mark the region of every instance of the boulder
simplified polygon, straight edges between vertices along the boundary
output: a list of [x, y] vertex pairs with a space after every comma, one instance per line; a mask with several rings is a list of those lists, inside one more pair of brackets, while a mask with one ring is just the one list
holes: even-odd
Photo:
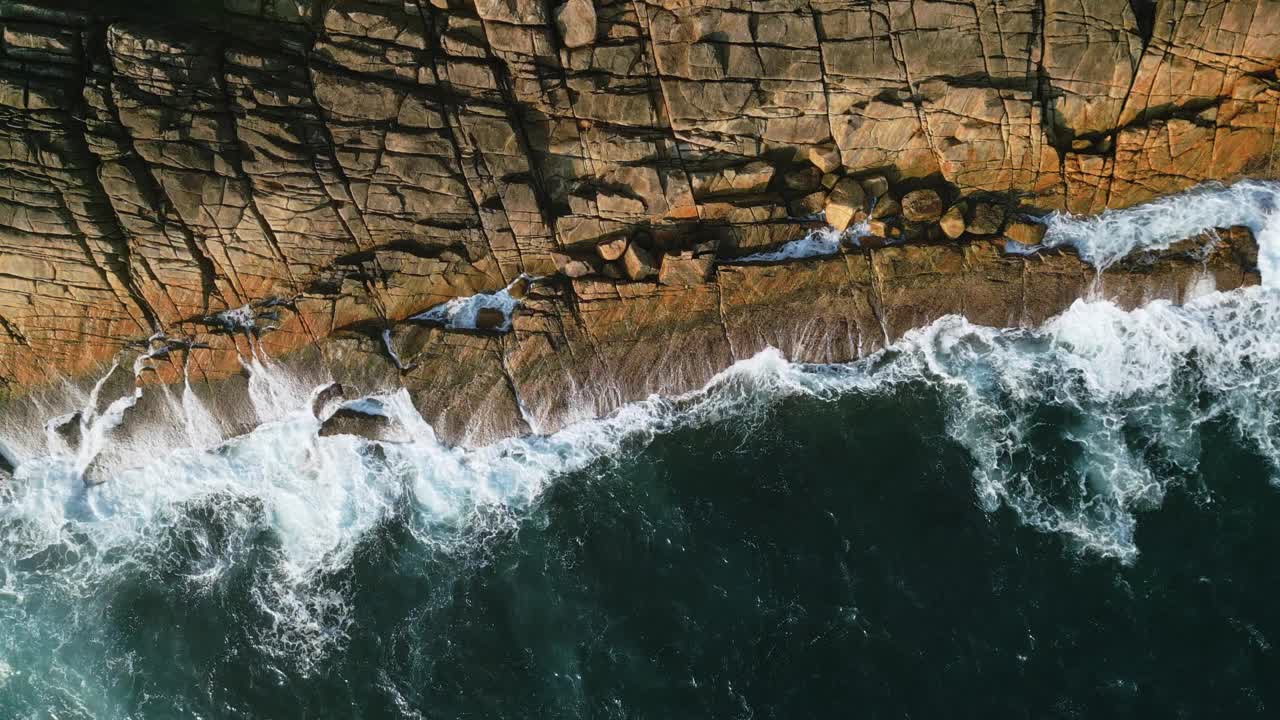
[[1005, 212], [1003, 206], [987, 202], [981, 202], [974, 205], [972, 216], [966, 228], [967, 232], [973, 235], [993, 235], [999, 232], [1004, 222]]
[[628, 245], [628, 239], [625, 237], [618, 237], [596, 245], [596, 251], [599, 256], [608, 263], [617, 260], [622, 257], [626, 250]]
[[658, 263], [650, 252], [632, 242], [627, 247], [622, 259], [624, 273], [629, 280], [636, 281], [648, 279], [658, 274]]
[[813, 165], [825, 174], [831, 174], [841, 167], [841, 160], [839, 152], [833, 148], [827, 148], [813, 147], [808, 152], [808, 158]]
[[668, 254], [663, 258], [658, 276], [658, 282], [663, 285], [688, 287], [704, 283], [709, 279], [714, 263], [714, 257], [709, 255], [697, 256], [690, 250], [679, 254]]
[[792, 193], [808, 194], [818, 189], [821, 185], [822, 173], [815, 167], [806, 167], [783, 175], [782, 180], [783, 186]]
[[883, 219], [895, 216], [901, 213], [902, 208], [898, 200], [891, 195], [886, 193], [879, 198], [872, 209], [870, 216], [874, 219]]
[[1012, 241], [1025, 246], [1033, 246], [1041, 244], [1046, 234], [1046, 227], [1042, 224], [1020, 220], [1013, 220], [1008, 223], [1004, 230], [1004, 236]]
[[825, 203], [825, 216], [828, 224], [838, 231], [843, 231], [856, 222], [860, 222], [866, 217], [865, 204], [865, 194], [860, 184], [852, 178], [843, 178], [837, 183], [828, 196]]
[[874, 237], [889, 239], [894, 239], [901, 236], [901, 228], [891, 219], [874, 219], [868, 222], [868, 234]]
[[877, 175], [862, 179], [861, 183], [865, 193], [871, 202], [874, 203], [887, 194], [889, 187], [889, 182], [883, 175]]
[[914, 222], [931, 222], [936, 221], [941, 217], [944, 208], [940, 197], [936, 191], [927, 189], [913, 191], [906, 194], [901, 201], [902, 213], [907, 220]]
[[788, 206], [792, 216], [799, 218], [805, 218], [823, 212], [825, 206], [828, 193], [824, 191], [818, 191], [791, 201]]
[[964, 203], [958, 203], [950, 208], [942, 217], [939, 222], [942, 232], [950, 239], [958, 239], [965, 231], [966, 226], [965, 217], [966, 207]]
[[582, 260], [570, 260], [562, 266], [561, 271], [566, 277], [573, 278], [578, 278], [586, 276], [596, 272], [596, 268], [592, 266], [589, 262]]
[[569, 0], [555, 9], [555, 20], [557, 28], [565, 46], [571, 48], [577, 48], [589, 46], [595, 42], [597, 33], [597, 15], [592, 0]]
[[754, 161], [741, 167], [724, 170], [721, 175], [732, 191], [742, 193], [757, 193], [764, 192], [773, 178], [776, 170], [773, 166], [762, 161]]
[[563, 253], [553, 253], [553, 260], [557, 271], [567, 277], [572, 278], [583, 277], [598, 271], [598, 261], [593, 258], [576, 258]]

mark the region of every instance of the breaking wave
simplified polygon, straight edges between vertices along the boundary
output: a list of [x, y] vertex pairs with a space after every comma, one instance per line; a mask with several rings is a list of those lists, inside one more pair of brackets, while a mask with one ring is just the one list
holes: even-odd
[[[1205, 295], [1179, 308], [1162, 301], [1128, 313], [1105, 301], [1082, 301], [1036, 330], [979, 327], [953, 315], [910, 333], [888, 350], [848, 365], [797, 365], [771, 349], [722, 371], [698, 392], [631, 403], [605, 418], [580, 422], [550, 435], [507, 439], [479, 449], [452, 448], [440, 441], [403, 391], [375, 397], [413, 442], [378, 443], [347, 435], [321, 436], [311, 400], [324, 385], [294, 377], [255, 352], [243, 359], [258, 423], [250, 433], [230, 438], [189, 388], [146, 390], [164, 394], [157, 421], [135, 431], [120, 448], [104, 448], [120, 418], [143, 394], [136, 382], [108, 403], [106, 376], [87, 397], [78, 398], [78, 444], [57, 431], [72, 419], [64, 414], [37, 431], [9, 428], [5, 439], [17, 467], [0, 492], [0, 690], [20, 679], [64, 703], [69, 715], [110, 715], [117, 702], [106, 674], [85, 673], [73, 647], [48, 654], [51, 633], [92, 634], [110, 589], [124, 577], [168, 568], [165, 580], [197, 593], [249, 572], [262, 622], [253, 629], [258, 648], [303, 672], [344, 643], [353, 621], [340, 572], [370, 533], [394, 517], [422, 544], [444, 554], [467, 553], [519, 519], [557, 477], [624, 459], [659, 435], [723, 422], [748, 427], [788, 397], [833, 402], [850, 394], [881, 394], [911, 384], [937, 394], [946, 409], [948, 434], [970, 456], [976, 501], [992, 513], [1006, 508], [1032, 527], [1061, 535], [1086, 552], [1133, 563], [1138, 513], [1158, 507], [1168, 490], [1195, 474], [1202, 427], [1210, 421], [1227, 421], [1280, 472], [1280, 306], [1275, 184], [1245, 183], [1210, 189], [1093, 219], [1052, 218], [1046, 245], [1070, 244], [1100, 268], [1138, 248], [1158, 246], [1214, 226], [1249, 224], [1259, 237], [1265, 286]], [[448, 322], [470, 322], [469, 306], [448, 309]], [[91, 468], [103, 481], [86, 485]]]

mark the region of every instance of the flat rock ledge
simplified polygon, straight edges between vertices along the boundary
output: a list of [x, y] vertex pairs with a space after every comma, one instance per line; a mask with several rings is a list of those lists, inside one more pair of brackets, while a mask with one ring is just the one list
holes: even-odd
[[552, 432], [570, 421], [604, 414], [654, 393], [676, 394], [702, 387], [716, 372], [772, 346], [797, 362], [846, 362], [868, 355], [942, 316], [961, 313], [974, 323], [998, 327], [1035, 327], [1080, 299], [1094, 296], [1130, 309], [1159, 299], [1179, 303], [1206, 293], [1258, 284], [1257, 245], [1247, 227], [1217, 229], [1158, 251], [1141, 252], [1099, 272], [1068, 249], [1047, 249], [1032, 254], [1006, 253], [1006, 238], [979, 238], [961, 242], [917, 243], [869, 248], [845, 246], [835, 255], [773, 263], [719, 262], [705, 278], [666, 286], [660, 282], [557, 275], [529, 282], [507, 332], [456, 329], [410, 319], [384, 327], [349, 327], [318, 337], [293, 329], [316, 322], [298, 305], [270, 301], [246, 307], [237, 315], [239, 326], [210, 321], [206, 332], [179, 342], [179, 348], [153, 360], [157, 372], [144, 374], [146, 382], [178, 380], [184, 364], [198, 377], [197, 391], [230, 428], [253, 422], [240, 358], [275, 347], [275, 361], [295, 376], [318, 387], [330, 380], [340, 383], [346, 396], [405, 387], [417, 408], [447, 442], [476, 445], [511, 435]]

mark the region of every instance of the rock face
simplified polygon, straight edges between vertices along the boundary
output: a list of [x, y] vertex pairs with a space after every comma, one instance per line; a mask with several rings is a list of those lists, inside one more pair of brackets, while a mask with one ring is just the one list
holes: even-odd
[[[916, 261], [958, 272], [920, 275], [967, 302], [966, 311], [1018, 322], [1039, 314], [964, 286], [978, 257], [1014, 278], [1044, 272], [964, 239], [948, 248], [892, 248], [789, 268], [734, 266], [733, 258], [776, 248], [811, 231], [817, 198], [849, 178], [860, 182], [867, 202], [938, 190], [948, 203], [979, 193], [1016, 213], [1122, 207], [1205, 180], [1276, 176], [1280, 9], [1254, 0], [1127, 2], [1072, 0], [681, 1], [315, 0], [172, 3], [169, 16], [145, 16], [87, 0], [0, 2], [0, 395], [87, 372], [157, 330], [199, 338], [212, 347], [189, 353], [193, 376], [211, 380], [236, 373], [249, 341], [269, 355], [311, 358], [349, 373], [397, 352], [405, 370], [360, 370], [361, 379], [391, 379], [413, 388], [427, 419], [480, 436], [525, 430], [516, 393], [546, 430], [576, 402], [556, 387], [592, 388], [591, 376], [632, 377], [623, 396], [718, 368], [779, 332], [765, 319], [790, 306], [792, 324], [836, 327], [824, 313], [832, 299], [860, 297], [887, 325], [848, 315], [830, 357], [882, 345], [894, 318], [923, 317], [893, 285], [895, 269]], [[532, 288], [508, 333], [482, 336], [405, 324], [404, 319], [452, 299], [501, 289], [523, 273], [547, 279]], [[709, 242], [717, 271], [663, 266]], [[209, 318], [238, 307], [254, 320], [232, 332]], [[611, 259], [595, 248], [617, 238], [632, 239]], [[973, 203], [970, 236], [983, 223]], [[179, 377], [177, 360], [158, 377]]]

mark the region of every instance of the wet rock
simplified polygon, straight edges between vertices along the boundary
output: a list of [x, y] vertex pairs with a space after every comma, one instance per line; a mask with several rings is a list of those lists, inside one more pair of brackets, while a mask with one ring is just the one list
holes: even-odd
[[901, 201], [903, 216], [908, 220], [914, 222], [930, 222], [937, 221], [943, 213], [943, 204], [937, 192], [930, 189], [914, 190], [906, 194]]
[[571, 48], [577, 48], [589, 46], [595, 42], [597, 33], [597, 16], [592, 0], [569, 0], [554, 10], [556, 25], [565, 46]]
[[89, 462], [89, 463], [81, 474], [81, 479], [86, 487], [94, 487], [106, 483], [111, 477], [110, 469], [104, 459], [100, 455]]
[[860, 222], [866, 217], [865, 204], [865, 194], [860, 184], [852, 178], [843, 178], [834, 187], [825, 202], [825, 214], [827, 223], [833, 228], [839, 231], [845, 231], [852, 223]]
[[965, 217], [965, 213], [967, 209], [964, 203], [958, 203], [950, 208], [942, 217], [939, 221], [939, 225], [944, 235], [950, 239], [957, 239], [964, 234], [966, 226]]
[[658, 276], [658, 282], [663, 285], [688, 287], [704, 283], [709, 279], [714, 263], [714, 258], [706, 255], [698, 257], [690, 251], [675, 255], [669, 254], [663, 258]]
[[606, 241], [596, 245], [596, 252], [604, 261], [609, 262], [615, 261], [622, 257], [628, 246], [629, 242], [626, 237], [618, 237]]
[[403, 442], [408, 440], [406, 432], [390, 415], [388, 409], [382, 401], [374, 399], [362, 399], [344, 404], [322, 423], [318, 433], [322, 437], [341, 435], [350, 435], [373, 441], [392, 442]]
[[879, 198], [872, 209], [870, 216], [874, 219], [884, 219], [895, 216], [900, 214], [902, 209], [898, 200], [891, 195], [886, 193]]
[[339, 383], [334, 382], [327, 385], [317, 393], [312, 403], [312, 413], [314, 417], [321, 418], [329, 406], [334, 403], [339, 402], [343, 399], [345, 392], [344, 386]]
[[1004, 223], [1005, 213], [1003, 206], [987, 202], [979, 202], [974, 205], [972, 216], [966, 228], [967, 233], [980, 236], [993, 235], [1000, 231]]
[[52, 420], [51, 425], [54, 432], [65, 444], [69, 448], [74, 450], [80, 446], [82, 439], [82, 413], [78, 411], [71, 414]]
[[11, 476], [16, 469], [18, 463], [15, 455], [0, 443], [0, 477], [6, 474]]
[[475, 326], [477, 330], [488, 331], [495, 331], [501, 329], [507, 322], [507, 317], [502, 311], [496, 308], [488, 307], [484, 307], [477, 310], [476, 315]]
[[658, 263], [650, 252], [634, 243], [630, 243], [627, 248], [622, 258], [624, 272], [627, 278], [633, 281], [645, 280], [658, 275]]
[[1026, 246], [1033, 246], [1038, 245], [1043, 241], [1047, 228], [1042, 224], [1020, 220], [1013, 220], [1008, 223], [1004, 230], [1004, 236], [1014, 242]]

